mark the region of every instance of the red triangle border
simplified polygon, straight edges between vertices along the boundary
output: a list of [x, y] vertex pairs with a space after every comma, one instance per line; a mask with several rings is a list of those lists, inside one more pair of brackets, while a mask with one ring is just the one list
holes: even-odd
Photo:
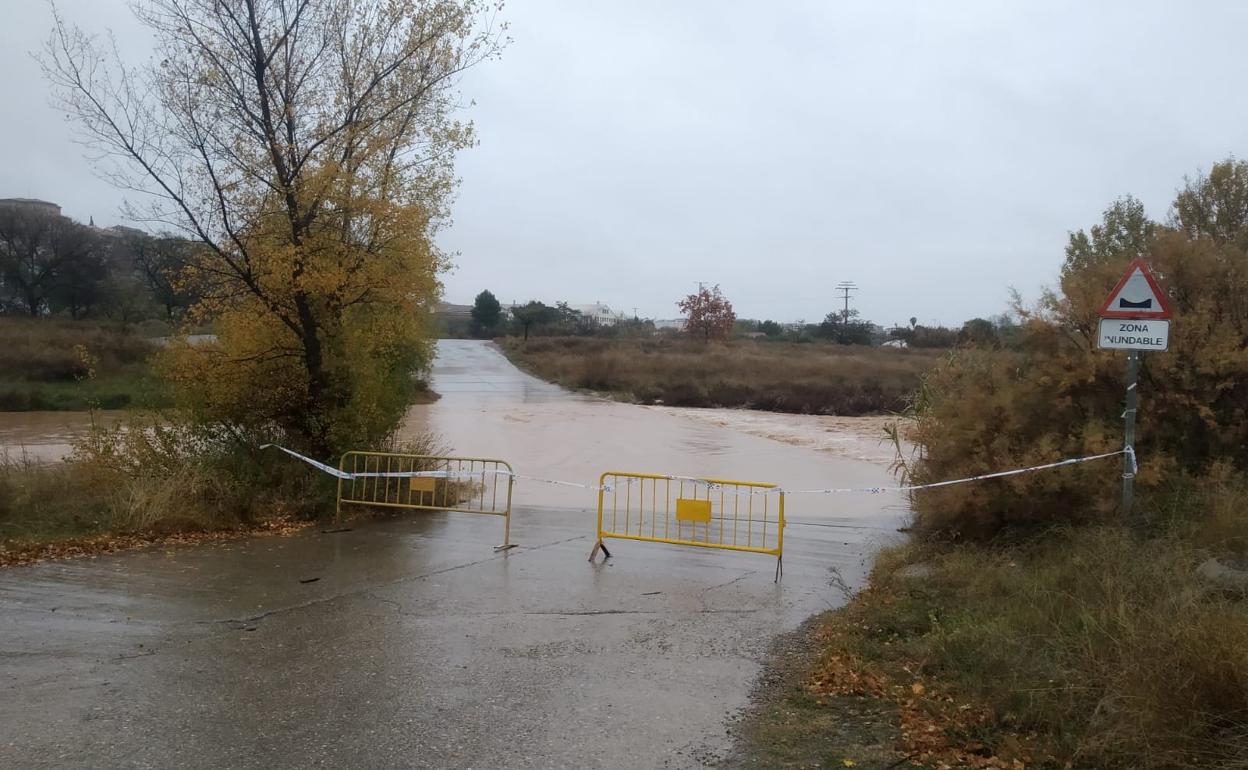
[[[1140, 258], [1135, 258], [1128, 266], [1123, 276], [1110, 292], [1098, 313], [1100, 317], [1107, 318], [1151, 320], [1171, 319], [1173, 312], [1165, 294], [1161, 289], [1146, 262]], [[1159, 302], [1161, 309], [1160, 313], [1144, 313], [1137, 311], [1116, 311], [1109, 308], [1111, 302], [1129, 279], [1137, 267], [1141, 270], [1146, 280]]]

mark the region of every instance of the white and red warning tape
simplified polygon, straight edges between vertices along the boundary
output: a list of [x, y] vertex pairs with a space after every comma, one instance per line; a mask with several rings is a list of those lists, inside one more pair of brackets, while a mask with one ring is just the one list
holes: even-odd
[[[931, 483], [889, 486], [789, 490], [782, 487], [751, 489], [750, 494], [879, 494], [889, 492], [911, 492], [1036, 472], [1124, 455], [1129, 458], [1131, 470], [1123, 474], [1133, 476], [1138, 469], [1134, 447], [1128, 446], [1121, 450], [1069, 459], [1028, 467], [977, 475]], [[517, 480], [596, 491], [614, 491], [616, 484], [588, 484], [530, 476], [503, 470], [485, 470], [464, 472], [452, 471], [416, 471], [348, 472], [321, 462], [276, 444], [264, 444], [260, 449], [275, 448], [330, 475], [343, 480], [373, 478], [479, 478], [484, 475], [507, 476]], [[715, 489], [723, 487], [720, 482], [694, 477], [663, 475], [665, 479], [692, 483]], [[624, 481], [631, 484], [637, 480], [629, 478]]]

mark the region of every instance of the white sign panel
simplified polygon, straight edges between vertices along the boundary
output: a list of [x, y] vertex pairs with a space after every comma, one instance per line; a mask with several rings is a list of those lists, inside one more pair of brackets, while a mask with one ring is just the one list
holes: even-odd
[[1105, 349], [1165, 351], [1168, 347], [1169, 320], [1101, 318], [1100, 322], [1099, 347]]

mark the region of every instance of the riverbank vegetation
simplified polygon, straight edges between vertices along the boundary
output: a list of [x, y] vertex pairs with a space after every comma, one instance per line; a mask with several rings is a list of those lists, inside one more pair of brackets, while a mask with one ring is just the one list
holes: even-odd
[[590, 390], [635, 403], [699, 407], [737, 407], [804, 414], [857, 415], [896, 412], [905, 408], [923, 373], [938, 363], [945, 354], [933, 351], [820, 344], [772, 343], [744, 340], [708, 345], [700, 341], [677, 339], [605, 339], [569, 337], [565, 338], [502, 339], [498, 342], [511, 360], [537, 376], [575, 390]]
[[[1248, 459], [1248, 303], [1248, 164], [1231, 160], [1184, 184], [1164, 225], [1150, 220], [1134, 199], [1117, 200], [1097, 226], [1071, 235], [1059, 289], [1023, 310], [1020, 346], [1014, 351], [958, 350], [927, 375], [910, 412], [909, 435], [919, 449], [915, 458], [900, 458], [906, 480], [922, 483], [1117, 449], [1121, 445], [1122, 355], [1096, 349], [1095, 326], [1099, 304], [1132, 258], [1145, 257], [1158, 275], [1175, 311], [1169, 352], [1143, 354], [1136, 505], [1126, 517], [1120, 509], [1120, 458], [992, 481], [923, 491], [914, 497], [913, 542], [880, 555], [868, 589], [822, 622], [821, 649], [807, 663], [793, 696], [816, 710], [846, 711], [885, 703], [892, 751], [863, 761], [859, 767], [891, 767], [898, 762], [930, 767], [1130, 768], [1243, 770], [1248, 767]], [[832, 755], [852, 745], [821, 746]]]
[[812, 323], [737, 318], [726, 298], [713, 287], [698, 292], [675, 304], [682, 318], [662, 321], [614, 313], [608, 306], [598, 304], [578, 309], [563, 301], [551, 305], [535, 300], [504, 309], [490, 290], [481, 292], [466, 314], [447, 304], [435, 317], [438, 337], [463, 338], [497, 339], [507, 337], [592, 337], [604, 339], [677, 339], [693, 337], [784, 343], [831, 343], [845, 345], [948, 349], [959, 346], [1002, 348], [1018, 346], [1018, 325], [1010, 313], [1000, 314], [990, 319], [972, 318], [958, 328], [919, 324], [915, 317], [906, 325], [887, 328], [862, 319], [857, 310], [830, 312], [821, 321]]
[[134, 329], [106, 322], [0, 317], [0, 336], [5, 344], [0, 347], [0, 411], [19, 411], [113, 409], [162, 406], [167, 403], [159, 382], [151, 370], [150, 360], [158, 348], [152, 340], [141, 336]]
[[[0, 532], [7, 541], [38, 541], [70, 534], [233, 529], [289, 516], [307, 518], [330, 507], [332, 485], [299, 463], [259, 447], [272, 442], [327, 460], [345, 450], [389, 448], [406, 408], [418, 395], [432, 354], [430, 316], [448, 260], [433, 237], [446, 218], [455, 183], [454, 157], [474, 142], [471, 127], [460, 121], [457, 82], [466, 69], [495, 56], [507, 39], [492, 3], [364, 0], [343, 4], [255, 5], [242, 24], [234, 9], [219, 4], [154, 1], [134, 6], [153, 36], [156, 50], [137, 67], [54, 11], [55, 25], [41, 61], [57, 102], [72, 117], [104, 176], [124, 188], [149, 194], [133, 218], [170, 227], [191, 245], [177, 250], [173, 288], [195, 288], [173, 338], [155, 354], [152, 365], [172, 405], [157, 417], [136, 414], [116, 426], [94, 429], [67, 464], [48, 468], [8, 462], [0, 475]], [[100, 352], [85, 346], [74, 379], [99, 377]], [[41, 300], [28, 302], [27, 314], [40, 323], [56, 308]], [[214, 336], [191, 343], [189, 331], [210, 325]], [[30, 253], [55, 256], [46, 244]]]
[[834, 759], [823, 766], [839, 766], [844, 758], [867, 770], [901, 767], [948, 768], [1148, 768], [1248, 768], [1248, 712], [1244, 712], [1248, 641], [1243, 594], [1207, 584], [1194, 569], [1225, 546], [1213, 533], [1234, 532], [1243, 544], [1242, 485], [1197, 497], [1209, 516], [1142, 538], [1116, 526], [1061, 528], [1017, 545], [969, 544], [956, 547], [919, 542], [881, 554], [869, 585], [843, 609], [817, 618], [805, 655], [788, 667], [785, 687], [758, 705], [743, 727], [753, 755], [772, 768], [808, 767], [813, 756]]
[[[64, 463], [36, 463], [15, 455], [0, 455], [0, 567], [52, 557], [98, 553], [154, 542], [185, 542], [241, 535], [290, 532], [333, 511], [334, 480], [254, 445], [254, 437], [223, 434], [182, 422], [171, 423], [150, 415], [136, 415], [126, 422], [96, 427]], [[399, 444], [392, 441], [379, 449], [409, 454], [437, 454], [446, 452], [428, 435]], [[352, 515], [374, 515], [368, 511], [353, 511]]]

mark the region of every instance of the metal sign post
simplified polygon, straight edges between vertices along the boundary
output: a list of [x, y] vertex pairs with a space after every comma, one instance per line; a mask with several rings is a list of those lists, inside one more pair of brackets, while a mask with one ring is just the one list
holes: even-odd
[[1168, 349], [1171, 310], [1165, 297], [1144, 260], [1135, 259], [1128, 267], [1123, 277], [1110, 293], [1100, 311], [1098, 346], [1103, 349], [1127, 350], [1127, 384], [1124, 418], [1124, 467], [1122, 477], [1122, 517], [1129, 520], [1133, 504], [1133, 486], [1136, 469], [1135, 440], [1138, 397], [1139, 354], [1141, 350], [1163, 351]]
[[[1126, 407], [1123, 414], [1124, 422], [1124, 446], [1134, 448], [1136, 415], [1138, 407], [1138, 374], [1139, 352], [1135, 350], [1129, 350], [1127, 358], [1127, 384]], [[1124, 466], [1122, 478], [1122, 514], [1124, 519], [1129, 519], [1133, 502], [1133, 484], [1135, 473], [1135, 459], [1132, 451], [1124, 455]]]

